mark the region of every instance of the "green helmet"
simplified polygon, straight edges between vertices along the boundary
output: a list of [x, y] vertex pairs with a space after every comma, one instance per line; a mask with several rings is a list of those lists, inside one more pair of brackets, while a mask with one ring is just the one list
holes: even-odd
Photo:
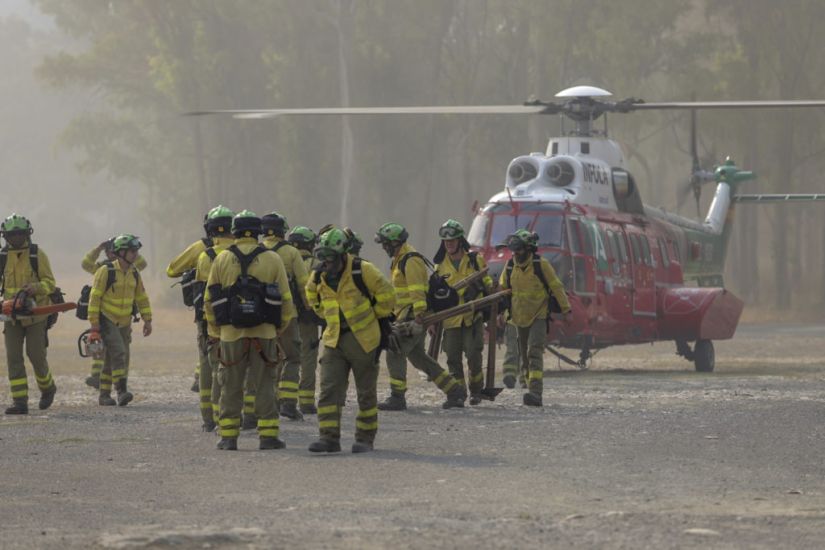
[[247, 210], [242, 210], [233, 217], [231, 227], [231, 231], [234, 236], [239, 237], [243, 236], [250, 237], [257, 237], [262, 231], [261, 224], [261, 220], [254, 212]]
[[218, 233], [227, 233], [231, 225], [235, 213], [231, 210], [223, 205], [219, 205], [211, 209], [207, 214], [207, 218], [205, 224], [206, 231], [211, 234]]
[[112, 250], [116, 253], [131, 249], [141, 249], [142, 245], [138, 238], [131, 234], [121, 234], [114, 238], [112, 245]]
[[343, 230], [336, 228], [332, 228], [319, 237], [318, 244], [314, 250], [314, 254], [316, 258], [322, 261], [339, 256], [347, 252], [348, 238]]
[[5, 234], [13, 232], [28, 232], [29, 234], [33, 233], [33, 229], [29, 220], [22, 216], [15, 213], [7, 217], [0, 225], [0, 230]]
[[382, 243], [394, 241], [406, 242], [409, 236], [407, 231], [401, 224], [391, 222], [383, 224], [376, 233], [375, 242], [378, 243]]
[[317, 237], [315, 233], [310, 228], [303, 226], [296, 226], [290, 230], [287, 236], [288, 242], [296, 244], [305, 244], [314, 243]]
[[537, 247], [538, 239], [538, 235], [525, 229], [520, 229], [508, 236], [505, 244], [512, 251], [516, 251], [526, 249], [531, 249], [535, 250]]
[[459, 222], [453, 219], [448, 219], [439, 229], [438, 233], [440, 238], [443, 240], [447, 240], [463, 238], [465, 235], [465, 231], [463, 225]]
[[272, 235], [283, 236], [285, 232], [289, 229], [286, 218], [277, 212], [273, 212], [262, 216], [261, 221], [263, 232], [267, 235]]

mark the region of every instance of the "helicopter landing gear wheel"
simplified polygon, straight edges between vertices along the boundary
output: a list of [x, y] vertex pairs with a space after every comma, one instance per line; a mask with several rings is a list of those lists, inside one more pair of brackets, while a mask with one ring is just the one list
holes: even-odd
[[698, 340], [695, 345], [693, 352], [695, 368], [697, 372], [713, 372], [715, 365], [715, 351], [711, 340]]

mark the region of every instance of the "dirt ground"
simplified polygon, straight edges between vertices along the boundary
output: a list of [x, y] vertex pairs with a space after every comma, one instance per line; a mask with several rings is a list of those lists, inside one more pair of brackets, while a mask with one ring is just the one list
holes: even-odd
[[[589, 372], [576, 372], [545, 355], [545, 408], [523, 408], [520, 390], [505, 390], [494, 403], [445, 412], [435, 387], [410, 372], [409, 412], [381, 414], [376, 453], [362, 455], [349, 454], [356, 408], [352, 394], [344, 413], [343, 454], [314, 457], [305, 448], [317, 435], [317, 420], [281, 423], [287, 450], [258, 452], [256, 435], [244, 431], [237, 454], [215, 451], [216, 435], [201, 433], [196, 394], [189, 391], [194, 363], [194, 328], [184, 311], [157, 314], [154, 336], [135, 338], [130, 386], [137, 398], [126, 408], [98, 408], [95, 392], [82, 384], [89, 364], [77, 356], [75, 338], [85, 326], [66, 316], [51, 335], [50, 360], [59, 389], [54, 407], [43, 413], [35, 409], [28, 417], [0, 417], [0, 547], [208, 548], [231, 547], [258, 548], [525, 548], [529, 547], [622, 548], [822, 548], [825, 530], [825, 325], [743, 325], [733, 340], [716, 344], [716, 373], [700, 375], [667, 344], [610, 349], [600, 353]], [[380, 398], [387, 393], [386, 371], [382, 368]], [[8, 403], [8, 381], [1, 380], [0, 393]]]

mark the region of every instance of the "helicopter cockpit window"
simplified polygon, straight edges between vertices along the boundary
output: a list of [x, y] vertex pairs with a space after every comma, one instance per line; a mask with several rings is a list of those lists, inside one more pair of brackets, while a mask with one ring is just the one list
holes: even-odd
[[580, 222], [576, 219], [570, 219], [568, 233], [568, 240], [570, 251], [571, 253], [576, 254], [581, 253], [583, 248], [581, 241], [580, 230]]
[[507, 237], [519, 229], [527, 228], [533, 219], [533, 215], [526, 215], [516, 216], [508, 212], [506, 213], [495, 214], [492, 218], [492, 228], [490, 234], [490, 244], [493, 246], [503, 244]]
[[490, 220], [489, 215], [483, 214], [478, 214], [474, 219], [467, 235], [467, 241], [471, 246], [480, 248], [485, 246], [485, 239]]
[[563, 239], [563, 217], [555, 215], [541, 215], [537, 217], [533, 229], [539, 236], [539, 246], [561, 247]]

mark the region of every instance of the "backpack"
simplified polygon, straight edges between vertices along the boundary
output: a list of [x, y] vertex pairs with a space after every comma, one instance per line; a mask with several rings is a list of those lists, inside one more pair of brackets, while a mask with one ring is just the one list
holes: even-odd
[[[29, 259], [31, 268], [36, 277], [40, 280], [39, 267], [38, 245], [31, 243], [29, 246]], [[0, 296], [2, 296], [4, 290], [5, 276], [5, 269], [7, 264], [8, 254], [8, 246], [4, 246], [0, 251]], [[56, 288], [55, 291], [48, 295], [51, 304], [60, 304], [65, 303], [64, 296], [60, 288]], [[58, 319], [58, 313], [53, 313], [48, 316], [46, 322], [46, 329], [49, 330], [55, 325]]]
[[[534, 254], [532, 260], [533, 272], [539, 280], [548, 296], [548, 306], [547, 311], [549, 320], [549, 313], [561, 313], [562, 309], [557, 300], [551, 291], [548, 283], [541, 268], [541, 257]], [[511, 283], [511, 278], [514, 267], [514, 261], [512, 256], [505, 265], [505, 275], [507, 288], [512, 288]], [[508, 310], [510, 304], [508, 300]]]
[[281, 319], [282, 298], [279, 287], [276, 283], [262, 283], [252, 276], [248, 275], [248, 268], [257, 256], [267, 251], [265, 247], [259, 245], [248, 254], [244, 255], [236, 245], [232, 245], [227, 249], [240, 261], [241, 275], [230, 287], [224, 288], [219, 284], [212, 285], [209, 289], [216, 324], [220, 326], [229, 325], [238, 328], [248, 328], [264, 324], [272, 324], [280, 327]]
[[[193, 298], [192, 299], [192, 305], [195, 311], [195, 321], [200, 322], [204, 320], [204, 296], [206, 288], [206, 282], [193, 280], [191, 284]], [[205, 249], [205, 252], [213, 262], [218, 254], [213, 247]], [[197, 271], [194, 269], [193, 273]]]
[[[183, 272], [180, 282], [183, 302], [185, 306], [192, 307], [195, 305], [196, 289], [194, 286], [196, 273], [196, 267], [187, 270]], [[208, 237], [200, 239], [207, 250], [214, 248], [214, 243], [212, 239]]]
[[406, 265], [408, 260], [412, 257], [417, 257], [422, 259], [426, 266], [431, 272], [428, 282], [428, 289], [426, 294], [426, 298], [428, 309], [435, 312], [439, 312], [458, 305], [460, 300], [458, 292], [446, 282], [447, 277], [438, 274], [435, 270], [431, 262], [421, 254], [417, 252], [408, 252], [399, 259], [398, 267], [402, 274], [406, 275]]
[[[92, 287], [89, 285], [84, 285], [81, 290], [80, 297], [78, 300], [78, 305], [75, 311], [76, 317], [81, 320], [88, 320], [88, 309]], [[113, 263], [109, 261], [104, 261], [101, 266], [107, 266], [107, 280], [104, 293], [108, 291], [114, 284], [116, 279], [115, 267]], [[138, 319], [138, 312], [136, 303], [132, 303], [132, 315], [136, 323]], [[139, 280], [139, 275], [136, 269], [133, 273], [137, 284]]]

